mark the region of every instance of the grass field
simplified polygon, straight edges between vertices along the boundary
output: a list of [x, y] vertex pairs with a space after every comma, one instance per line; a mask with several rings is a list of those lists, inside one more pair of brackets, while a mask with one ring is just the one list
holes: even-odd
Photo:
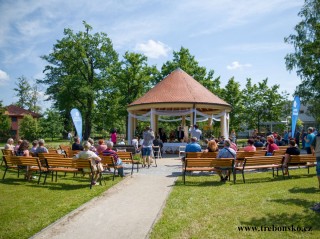
[[28, 238], [55, 221], [83, 204], [93, 198], [100, 195], [109, 188], [121, 180], [118, 176], [113, 183], [111, 176], [106, 181], [106, 186], [103, 182], [102, 186], [94, 186], [90, 191], [88, 176], [84, 177], [79, 176], [73, 177], [73, 174], [69, 174], [65, 178], [62, 172], [58, 178], [58, 182], [51, 182], [51, 178], [48, 178], [46, 185], [38, 185], [36, 180], [27, 182], [21, 175], [19, 179], [16, 172], [8, 172], [5, 179], [1, 181], [3, 174], [3, 167], [0, 167], [0, 220], [1, 224], [0, 231], [0, 239], [21, 238]]
[[[292, 179], [272, 178], [272, 173], [268, 172], [246, 174], [246, 184], [239, 178], [236, 184], [228, 182], [224, 184], [219, 182], [218, 176], [187, 176], [187, 182], [184, 186], [181, 178], [177, 181], [169, 197], [162, 215], [152, 231], [151, 238], [320, 238], [320, 213], [315, 212], [310, 209], [316, 202], [320, 202], [320, 192], [314, 170], [309, 176], [306, 169], [299, 169], [292, 172]], [[298, 230], [303, 229], [309, 230], [310, 226], [312, 231], [288, 231], [294, 229]], [[252, 230], [247, 232], [245, 227]]]

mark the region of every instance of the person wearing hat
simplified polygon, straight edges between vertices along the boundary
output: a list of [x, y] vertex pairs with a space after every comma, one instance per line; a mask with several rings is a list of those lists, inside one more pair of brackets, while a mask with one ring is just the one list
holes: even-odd
[[191, 140], [192, 141], [188, 144], [187, 145], [185, 150], [186, 154], [188, 152], [201, 152], [202, 150], [201, 151], [201, 147], [197, 142], [197, 137], [192, 137]]
[[307, 152], [307, 154], [311, 154], [312, 153], [311, 150], [311, 145], [314, 139], [315, 135], [313, 133], [313, 128], [311, 127], [308, 128], [308, 133], [306, 137], [305, 135], [305, 148]]

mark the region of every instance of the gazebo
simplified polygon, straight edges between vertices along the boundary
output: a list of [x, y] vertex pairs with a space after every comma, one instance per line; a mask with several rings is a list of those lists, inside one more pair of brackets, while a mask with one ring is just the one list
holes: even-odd
[[160, 82], [151, 89], [144, 95], [133, 102], [126, 108], [129, 113], [128, 120], [128, 142], [131, 142], [136, 125], [138, 120], [150, 121], [151, 128], [155, 130], [158, 129], [158, 121], [165, 120], [160, 117], [167, 116], [180, 116], [177, 120], [181, 120], [181, 125], [186, 127], [186, 120], [190, 120], [190, 124], [196, 124], [197, 121], [202, 121], [207, 120], [210, 125], [214, 119], [221, 122], [220, 127], [221, 134], [228, 138], [229, 132], [229, 113], [231, 110], [231, 106], [227, 103], [215, 95], [181, 69], [179, 68], [172, 72]]

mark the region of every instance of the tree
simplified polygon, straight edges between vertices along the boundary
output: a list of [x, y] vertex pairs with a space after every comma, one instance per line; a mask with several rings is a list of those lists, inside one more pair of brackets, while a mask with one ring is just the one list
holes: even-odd
[[295, 94], [300, 96], [303, 103], [308, 103], [312, 106], [309, 109], [313, 116], [320, 122], [320, 114], [319, 110], [314, 109], [316, 104], [320, 101], [320, 24], [320, 0], [305, 0], [305, 3], [301, 10], [298, 14], [302, 19], [295, 27], [296, 34], [292, 34], [285, 38], [285, 42], [294, 46], [295, 52], [286, 55], [285, 60], [287, 69], [291, 71], [295, 68], [297, 74], [301, 79], [301, 84], [296, 89]]
[[258, 82], [258, 84], [252, 84], [251, 79], [247, 79], [246, 87], [243, 91], [243, 112], [245, 121], [242, 122], [251, 129], [257, 128], [260, 133], [260, 127], [262, 122], [266, 122], [279, 121], [286, 101], [287, 93], [284, 92], [280, 93], [278, 92], [279, 88], [279, 85], [274, 85], [269, 88], [268, 85], [268, 79], [263, 80], [262, 82]]
[[156, 83], [164, 78], [173, 71], [180, 68], [202, 84], [205, 87], [213, 93], [219, 96], [221, 95], [220, 82], [220, 77], [214, 78], [214, 72], [215, 71], [211, 70], [207, 73], [206, 67], [201, 67], [195, 59], [195, 57], [191, 55], [188, 49], [181, 47], [180, 51], [178, 52], [173, 51], [173, 61], [168, 61], [162, 66], [161, 70], [161, 74], [158, 75], [156, 79]]
[[63, 124], [63, 120], [58, 111], [53, 109], [47, 109], [44, 114], [44, 117], [40, 119], [41, 130], [42, 128], [41, 133], [42, 137], [51, 137], [52, 141], [54, 137], [61, 137], [64, 129]]
[[41, 128], [39, 124], [37, 119], [35, 119], [30, 115], [25, 115], [21, 121], [20, 123], [19, 130], [19, 134], [21, 137], [30, 141], [36, 139], [38, 139], [40, 136]]
[[5, 115], [5, 110], [6, 112], [5, 106], [4, 108], [1, 100], [0, 102], [0, 138], [5, 139], [3, 138], [8, 138], [10, 135], [10, 131], [11, 127], [10, 120], [8, 115]]
[[[121, 70], [117, 79], [117, 83], [115, 85], [118, 90], [119, 94], [119, 104], [123, 106], [127, 106], [135, 100], [140, 97], [150, 89], [152, 84], [151, 83], [155, 75], [159, 74], [159, 73], [155, 66], [148, 66], [147, 61], [147, 57], [140, 54], [126, 52], [123, 60], [121, 63]], [[119, 107], [119, 116], [125, 117], [126, 126], [127, 126], [128, 114], [126, 107]]]
[[232, 106], [232, 110], [230, 113], [230, 127], [229, 125], [230, 130], [235, 129], [236, 131], [237, 132], [242, 130], [243, 129], [242, 125], [245, 120], [243, 116], [244, 107], [243, 106], [243, 94], [240, 88], [240, 83], [235, 81], [233, 76], [228, 82], [224, 89], [221, 90], [221, 98], [225, 100], [227, 102]]
[[26, 77], [22, 76], [17, 79], [19, 81], [15, 83], [17, 87], [13, 89], [18, 93], [16, 95], [19, 99], [17, 103], [16, 101], [16, 105], [22, 108], [38, 113], [40, 112], [41, 108], [37, 105], [39, 94], [37, 86], [31, 86], [29, 82]]
[[119, 67], [117, 54], [114, 50], [111, 41], [105, 33], [88, 34], [93, 28], [84, 21], [85, 32], [81, 31], [75, 34], [71, 29], [64, 29], [64, 38], [58, 41], [53, 48], [53, 52], [47, 55], [41, 57], [51, 64], [46, 66], [44, 71], [46, 75], [44, 80], [38, 80], [38, 83], [49, 85], [45, 93], [49, 96], [49, 100], [53, 100], [55, 107], [61, 111], [68, 112], [73, 108], [78, 108], [82, 114], [84, 121], [84, 139], [87, 139], [91, 134], [95, 104], [99, 98], [103, 93], [108, 91], [109, 84], [115, 77]]

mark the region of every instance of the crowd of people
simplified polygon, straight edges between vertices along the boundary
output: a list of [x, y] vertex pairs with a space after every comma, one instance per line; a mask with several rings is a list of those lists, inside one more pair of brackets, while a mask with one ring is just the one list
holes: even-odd
[[[315, 154], [317, 159], [317, 174], [320, 188], [320, 135], [314, 128], [309, 127], [306, 134], [298, 134], [300, 137], [290, 137], [290, 132], [285, 131], [283, 137], [279, 134], [275, 132], [269, 132], [264, 136], [260, 136], [257, 130], [254, 130], [251, 136], [247, 141], [247, 145], [241, 148], [242, 151], [256, 151], [258, 147], [266, 149], [266, 156], [271, 156], [275, 150], [278, 150], [280, 146], [288, 145], [284, 157], [284, 173], [287, 174], [288, 170], [286, 167], [291, 155], [300, 155], [300, 139], [303, 141], [302, 149], [305, 149], [307, 154]], [[79, 137], [74, 137], [74, 142], [72, 145], [72, 150], [77, 150], [82, 151], [74, 157], [76, 158], [90, 158], [93, 164], [98, 164], [101, 159], [98, 155], [113, 156], [115, 165], [122, 165], [121, 159], [117, 156], [117, 152], [113, 150], [113, 146], [117, 143], [116, 129], [111, 132], [110, 142], [103, 139], [99, 139], [96, 145], [91, 137], [81, 145]], [[142, 132], [140, 140], [136, 135], [131, 142], [137, 153], [141, 152], [144, 167], [150, 167], [155, 151], [159, 151], [163, 155], [163, 143], [168, 141], [163, 138], [165, 134], [161, 127], [156, 135], [149, 125]], [[237, 139], [234, 129], [230, 134], [230, 138], [226, 139], [223, 135], [218, 138], [203, 139], [207, 146], [204, 152], [218, 152], [218, 158], [235, 158], [239, 147], [236, 143]], [[40, 153], [47, 153], [48, 149], [45, 146], [44, 139], [34, 140], [31, 147], [27, 140], [19, 140], [15, 146], [14, 141], [11, 137], [5, 146], [5, 149], [13, 151], [16, 156], [36, 156]], [[190, 127], [189, 131], [190, 139], [186, 147], [185, 152], [203, 152], [203, 147], [198, 143], [202, 137], [202, 131], [195, 125]], [[184, 142], [186, 138], [183, 128], [180, 126], [176, 132], [175, 136], [180, 142]], [[221, 170], [219, 174], [222, 182], [228, 180], [229, 174], [228, 170], [224, 175]], [[124, 177], [123, 169], [119, 169], [119, 175]], [[121, 140], [118, 144], [125, 144], [125, 140]], [[96, 186], [96, 175], [92, 184]]]

